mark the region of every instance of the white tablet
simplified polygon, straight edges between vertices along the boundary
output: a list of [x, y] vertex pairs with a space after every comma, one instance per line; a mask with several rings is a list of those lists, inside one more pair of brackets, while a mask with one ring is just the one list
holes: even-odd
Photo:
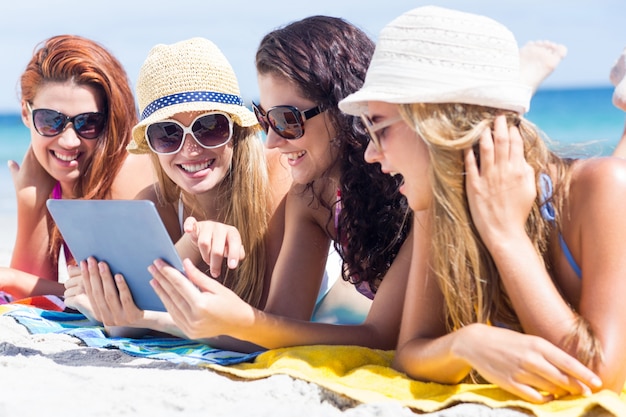
[[165, 307], [149, 283], [152, 277], [147, 268], [155, 259], [160, 258], [182, 272], [182, 263], [153, 202], [146, 200], [58, 200], [48, 199], [47, 207], [77, 263], [93, 255], [97, 260], [107, 262], [112, 273], [122, 273], [129, 287], [136, 305], [143, 310], [165, 311]]

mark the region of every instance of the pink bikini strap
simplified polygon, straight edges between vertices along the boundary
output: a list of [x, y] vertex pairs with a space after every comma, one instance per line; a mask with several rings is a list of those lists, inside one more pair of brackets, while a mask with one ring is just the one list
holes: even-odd
[[60, 182], [57, 182], [54, 187], [52, 191], [51, 198], [56, 200], [57, 199], [62, 199], [62, 193], [61, 186]]

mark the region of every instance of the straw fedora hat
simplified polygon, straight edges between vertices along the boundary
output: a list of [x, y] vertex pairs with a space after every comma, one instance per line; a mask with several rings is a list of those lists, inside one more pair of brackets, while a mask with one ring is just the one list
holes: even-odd
[[145, 139], [145, 127], [152, 123], [170, 118], [174, 115], [181, 112], [208, 111], [223, 111], [232, 116], [234, 122], [242, 127], [254, 126], [258, 123], [254, 114], [245, 106], [241, 96], [236, 76], [230, 64], [217, 46], [209, 40], [197, 37], [169, 45], [159, 44], [153, 47], [140, 70], [137, 83], [136, 92], [140, 113], [140, 120], [131, 133], [133, 137], [127, 148], [130, 153], [146, 153], [150, 152]]
[[514, 35], [503, 25], [487, 17], [434, 6], [424, 6], [409, 11], [395, 19], [382, 29], [362, 88], [339, 102], [339, 108], [347, 114], [358, 115], [367, 112], [367, 101], [381, 101], [391, 103], [457, 103], [472, 104], [510, 110], [523, 114], [528, 111], [533, 89], [520, 81], [519, 66], [519, 49]]

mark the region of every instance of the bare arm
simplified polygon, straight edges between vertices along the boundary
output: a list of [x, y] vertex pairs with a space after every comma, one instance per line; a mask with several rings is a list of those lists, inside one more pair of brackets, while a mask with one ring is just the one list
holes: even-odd
[[[318, 344], [351, 344], [383, 349], [392, 349], [396, 344], [406, 280], [410, 263], [411, 238], [408, 238], [380, 286], [366, 320], [361, 325], [337, 325], [311, 322], [305, 319], [292, 318], [265, 312], [254, 308], [245, 303], [230, 290], [198, 271], [191, 262], [185, 261], [186, 273], [191, 282], [176, 270], [157, 261], [151, 271], [154, 278], [153, 285], [175, 321], [189, 338], [207, 340], [214, 346], [230, 349], [247, 351], [251, 345], [272, 348]], [[220, 336], [228, 336], [226, 345]]]
[[138, 194], [142, 192], [151, 185], [156, 182], [156, 179], [150, 158], [147, 154], [143, 155], [127, 154], [125, 160], [112, 185], [112, 199], [136, 199]]
[[9, 169], [12, 176], [16, 193], [17, 209], [17, 231], [10, 268], [0, 268], [0, 288], [18, 298], [22, 298], [35, 295], [52, 294], [61, 295], [63, 291], [63, 285], [57, 283], [57, 272], [54, 261], [49, 255], [48, 250], [49, 235], [47, 221], [47, 210], [45, 204], [55, 183], [54, 179], [44, 170], [29, 146], [21, 166], [13, 161], [9, 161]]
[[270, 289], [265, 311], [270, 313], [309, 321], [312, 314], [325, 267], [330, 241], [322, 225], [326, 224], [329, 212], [311, 207], [310, 203], [311, 195], [301, 195], [300, 187], [295, 186], [287, 195], [285, 211], [285, 231], [277, 261], [273, 269]]
[[[563, 235], [582, 271], [582, 281], [576, 280], [576, 284], [580, 284], [579, 301], [573, 296], [568, 300], [588, 325], [591, 335], [599, 344], [603, 357], [601, 362], [589, 365], [600, 375], [605, 388], [621, 392], [626, 376], [626, 365], [623, 360], [623, 353], [626, 349], [626, 306], [622, 299], [626, 289], [624, 277], [626, 273], [626, 260], [624, 256], [626, 249], [624, 234], [626, 230], [626, 220], [623, 215], [623, 208], [626, 201], [626, 161], [615, 158], [585, 160], [575, 171], [570, 192], [569, 210], [571, 221], [564, 226]], [[581, 340], [577, 347], [583, 351], [588, 350], [589, 344]]]

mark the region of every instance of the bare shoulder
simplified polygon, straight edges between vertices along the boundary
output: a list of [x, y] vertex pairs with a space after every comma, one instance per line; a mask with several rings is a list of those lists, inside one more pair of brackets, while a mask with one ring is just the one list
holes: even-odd
[[[285, 215], [289, 223], [301, 230], [308, 227], [322, 231], [332, 231], [331, 222], [332, 224], [332, 213], [328, 207], [332, 207], [333, 201], [329, 199], [330, 193], [328, 189], [321, 184], [317, 184], [313, 187], [308, 187], [301, 184], [294, 183], [290, 188], [287, 194], [285, 210]], [[325, 198], [326, 203], [322, 204], [319, 198]], [[336, 190], [333, 190], [332, 199], [336, 194]]]
[[592, 158], [578, 161], [574, 164], [569, 191], [569, 212], [575, 217], [579, 215], [586, 216], [611, 216], [617, 210], [622, 210], [626, 205], [626, 160], [615, 157], [602, 157], [600, 158]]
[[148, 155], [140, 155], [128, 154], [113, 184], [113, 198], [118, 199], [134, 199], [139, 192], [155, 182], [155, 178], [153, 171], [152, 164]]
[[600, 157], [581, 160], [576, 162], [573, 167], [572, 180], [572, 187], [581, 189], [585, 192], [604, 191], [617, 191], [626, 187], [626, 159], [614, 157]]
[[136, 195], [134, 199], [141, 200], [149, 200], [153, 202], [157, 205], [159, 204], [157, 189], [158, 184], [154, 183], [147, 186], [140, 190]]

